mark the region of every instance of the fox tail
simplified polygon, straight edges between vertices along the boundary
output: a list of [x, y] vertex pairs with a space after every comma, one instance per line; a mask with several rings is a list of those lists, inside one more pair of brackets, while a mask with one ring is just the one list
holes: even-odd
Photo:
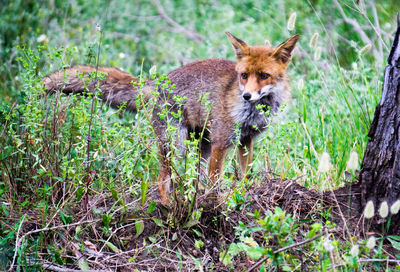
[[[136, 104], [135, 95], [139, 93], [138, 87], [133, 85], [134, 82], [138, 82], [138, 79], [127, 73], [113, 67], [102, 67], [80, 66], [77, 66], [60, 71], [55, 72], [43, 78], [42, 81], [48, 94], [58, 91], [68, 94], [73, 93], [81, 93], [96, 92], [97, 86], [101, 90], [100, 97], [103, 101], [115, 108], [121, 107], [121, 104], [126, 103], [126, 110], [133, 112], [136, 112]], [[96, 79], [96, 71], [99, 73], [104, 73], [104, 76], [99, 76], [102, 78]], [[146, 101], [150, 99], [150, 94], [145, 92], [144, 95]]]

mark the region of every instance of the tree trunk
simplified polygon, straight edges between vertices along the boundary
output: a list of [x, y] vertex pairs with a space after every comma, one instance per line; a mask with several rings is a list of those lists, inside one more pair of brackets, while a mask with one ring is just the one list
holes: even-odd
[[[398, 17], [397, 29], [388, 60], [388, 64], [385, 69], [381, 101], [376, 108], [373, 120], [368, 135], [369, 139], [361, 167], [360, 179], [361, 185], [361, 207], [365, 207], [366, 202], [371, 199], [374, 203], [377, 210], [384, 199], [388, 202], [389, 206], [400, 197], [400, 87], [400, 23]], [[398, 215], [392, 219], [392, 226], [398, 226], [400, 217]]]

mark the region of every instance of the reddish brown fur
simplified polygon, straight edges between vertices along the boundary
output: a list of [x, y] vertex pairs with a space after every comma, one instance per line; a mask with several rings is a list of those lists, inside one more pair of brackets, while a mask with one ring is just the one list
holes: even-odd
[[[99, 67], [83, 66], [78, 66], [53, 73], [42, 79], [48, 93], [58, 90], [61, 90], [65, 93], [75, 93], [92, 92], [97, 89], [96, 83], [102, 92], [100, 96], [103, 100], [117, 109], [122, 103], [126, 103], [126, 109], [133, 112], [136, 112], [136, 103], [134, 97], [137, 92], [137, 87], [133, 86], [132, 82], [138, 82], [138, 79], [127, 73], [119, 69], [112, 67]], [[91, 73], [95, 72], [97, 69], [97, 72], [106, 74], [105, 79], [97, 80], [95, 78]], [[150, 92], [146, 92], [147, 100], [150, 96]], [[83, 79], [79, 78], [79, 75], [83, 75]], [[88, 78], [91, 78], [88, 83]]]
[[[238, 135], [235, 134], [236, 123], [240, 123], [239, 154], [240, 164], [243, 172], [247, 173], [252, 162], [253, 138], [265, 129], [267, 123], [256, 109], [256, 105], [260, 104], [270, 107], [272, 112], [276, 112], [280, 104], [286, 101], [290, 94], [290, 90], [286, 73], [286, 68], [290, 60], [291, 53], [298, 39], [297, 34], [276, 48], [261, 46], [250, 46], [228, 33], [227, 34], [236, 52], [237, 63], [221, 59], [212, 59], [191, 63], [175, 70], [168, 74], [169, 79], [175, 85], [174, 94], [187, 97], [182, 106], [182, 121], [180, 125], [181, 135], [187, 135], [192, 131], [200, 131], [206, 126], [205, 135], [201, 142], [202, 157], [209, 160], [209, 178], [213, 183], [221, 173], [226, 152]], [[137, 80], [129, 74], [115, 68], [99, 67], [99, 71], [108, 73], [107, 77], [100, 82], [101, 98], [115, 107], [126, 101], [128, 110], [136, 111], [135, 95], [139, 91], [130, 83]], [[157, 113], [161, 110], [156, 106], [153, 111], [153, 123], [159, 142], [161, 165], [157, 181], [162, 201], [165, 205], [169, 203], [169, 180], [171, 176], [168, 137], [166, 130], [167, 126]], [[94, 83], [89, 84], [86, 89], [81, 80], [77, 78], [77, 70], [88, 73], [94, 71], [95, 67], [79, 66], [60, 72], [54, 73], [43, 79], [45, 85], [48, 92], [60, 89], [67, 93], [74, 92], [93, 91]], [[276, 86], [280, 84], [275, 91], [276, 97], [266, 94], [258, 100], [252, 103], [244, 101], [238, 86], [242, 85], [246, 92], [258, 93], [266, 86]], [[146, 99], [151, 99], [151, 92], [156, 88], [154, 81], [149, 81], [142, 90]], [[203, 103], [199, 103], [199, 98], [209, 92], [208, 99], [212, 105], [210, 113]], [[173, 99], [166, 101], [164, 96], [160, 94], [158, 104], [163, 106], [167, 102], [175, 108]], [[269, 77], [265, 79], [260, 78], [260, 73], [268, 73]], [[247, 80], [241, 77], [242, 72], [248, 74]]]

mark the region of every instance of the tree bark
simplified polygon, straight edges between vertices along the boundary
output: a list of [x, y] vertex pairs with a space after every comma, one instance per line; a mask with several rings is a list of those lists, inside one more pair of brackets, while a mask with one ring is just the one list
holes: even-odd
[[[370, 200], [374, 202], [376, 209], [379, 208], [381, 202], [385, 200], [388, 201], [389, 206], [400, 197], [400, 87], [400, 23], [398, 16], [397, 21], [397, 29], [390, 53], [388, 59], [388, 64], [385, 69], [381, 100], [376, 108], [374, 116], [368, 135], [369, 139], [361, 167], [360, 177], [361, 187], [361, 207], [365, 207], [366, 202]], [[392, 219], [392, 226], [398, 226], [400, 217], [398, 215]]]

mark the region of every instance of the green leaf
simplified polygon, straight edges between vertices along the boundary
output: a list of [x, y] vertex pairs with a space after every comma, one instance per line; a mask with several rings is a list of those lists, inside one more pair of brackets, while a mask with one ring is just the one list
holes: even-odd
[[148, 238], [150, 242], [154, 243], [158, 242], [157, 241], [156, 237], [152, 236], [149, 236]]
[[107, 215], [108, 214], [103, 214], [102, 217], [103, 223], [106, 228], [109, 228], [109, 225], [111, 220], [111, 216]]
[[120, 253], [120, 249], [110, 242], [108, 240], [105, 244], [115, 253]]
[[185, 225], [182, 227], [187, 229], [199, 224], [200, 222], [197, 220], [191, 220], [189, 221], [185, 224], [183, 224]]
[[240, 247], [237, 244], [233, 243], [229, 246], [228, 253], [233, 257], [237, 255], [242, 251]]
[[198, 237], [202, 237], [203, 236], [201, 232], [200, 232], [194, 228], [190, 230], [193, 231], [196, 235]]
[[135, 238], [138, 238], [142, 233], [144, 229], [144, 223], [143, 221], [139, 221], [135, 223], [136, 233]]
[[156, 202], [154, 201], [152, 201], [149, 206], [147, 210], [148, 215], [149, 214], [153, 212], [155, 210], [156, 206]]
[[114, 198], [117, 202], [119, 198], [118, 195], [117, 191], [114, 189], [112, 189], [111, 192], [113, 198]]
[[282, 266], [282, 270], [285, 271], [293, 271], [293, 269], [291, 267], [287, 266]]
[[219, 258], [225, 266], [227, 266], [231, 264], [232, 258], [228, 253], [225, 252], [227, 251], [222, 251], [220, 254]]
[[204, 246], [204, 242], [201, 240], [195, 240], [195, 248], [198, 249], [199, 249]]
[[396, 241], [400, 242], [400, 236], [396, 235], [388, 235], [388, 238], [392, 239]]
[[157, 218], [152, 218], [152, 219], [156, 224], [157, 226], [162, 227], [164, 228], [165, 226], [161, 220]]
[[387, 237], [387, 238], [391, 243], [394, 248], [398, 250], [400, 250], [400, 243], [399, 236], [391, 236], [393, 235]]
[[84, 191], [84, 188], [83, 187], [79, 187], [76, 192], [76, 197], [78, 202], [81, 201]]
[[144, 181], [142, 181], [141, 184], [141, 202], [142, 206], [144, 206], [146, 198], [146, 194], [149, 186], [149, 183]]
[[60, 210], [59, 213], [61, 219], [64, 225], [67, 225], [72, 223], [72, 217], [65, 214]]
[[87, 262], [84, 258], [80, 258], [78, 261], [78, 265], [81, 270], [90, 270], [90, 268]]
[[265, 250], [261, 247], [251, 247], [249, 248], [248, 248], [246, 252], [249, 257], [254, 260], [256, 260], [260, 259], [263, 255], [263, 250]]

